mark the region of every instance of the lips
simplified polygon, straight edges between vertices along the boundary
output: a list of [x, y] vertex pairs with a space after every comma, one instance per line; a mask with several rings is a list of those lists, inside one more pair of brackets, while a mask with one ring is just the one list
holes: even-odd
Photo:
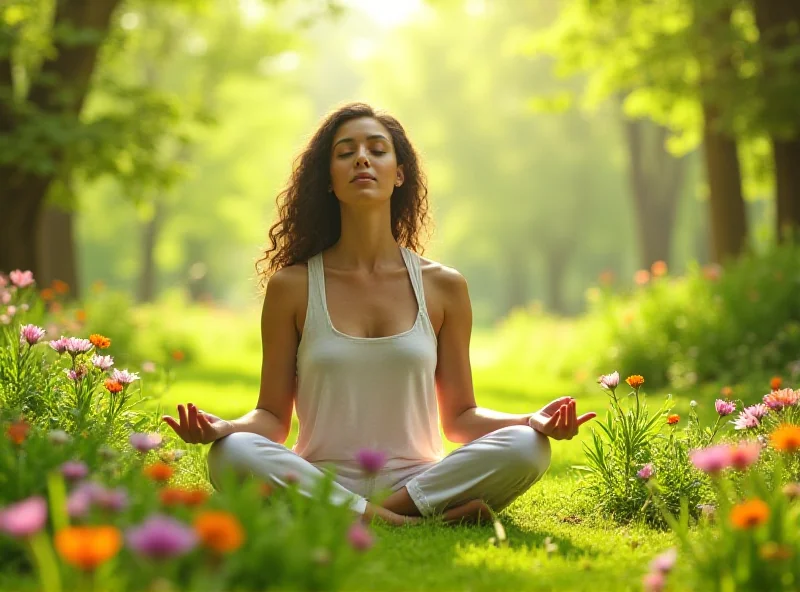
[[367, 173], [361, 173], [355, 176], [354, 176], [351, 182], [354, 182], [360, 180], [371, 180], [376, 181], [375, 177]]

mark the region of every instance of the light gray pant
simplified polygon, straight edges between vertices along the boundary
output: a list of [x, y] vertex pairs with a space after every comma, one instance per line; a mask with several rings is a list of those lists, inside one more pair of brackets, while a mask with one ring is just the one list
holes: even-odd
[[237, 432], [213, 443], [208, 455], [209, 474], [213, 485], [219, 489], [225, 471], [232, 470], [237, 474], [251, 475], [265, 482], [286, 487], [286, 476], [291, 474], [301, 492], [308, 494], [327, 466], [336, 472], [332, 501], [337, 504], [348, 504], [361, 515], [366, 507], [366, 498], [374, 487], [394, 492], [405, 486], [421, 515], [428, 516], [476, 499], [481, 499], [496, 511], [500, 511], [539, 480], [549, 466], [551, 453], [549, 439], [527, 426], [511, 426], [494, 431], [457, 449], [441, 460], [398, 469], [384, 470], [374, 479], [370, 479], [353, 464], [331, 465], [327, 463], [312, 464], [284, 446], [254, 433]]

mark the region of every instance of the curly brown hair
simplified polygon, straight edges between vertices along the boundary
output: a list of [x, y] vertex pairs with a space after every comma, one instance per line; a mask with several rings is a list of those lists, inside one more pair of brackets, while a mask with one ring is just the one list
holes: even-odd
[[270, 245], [256, 264], [256, 271], [261, 277], [260, 284], [262, 288], [273, 274], [284, 267], [306, 261], [314, 255], [332, 246], [338, 241], [341, 231], [340, 207], [337, 198], [328, 190], [331, 181], [330, 164], [333, 139], [340, 126], [353, 119], [368, 117], [376, 119], [391, 133], [398, 164], [404, 166], [404, 183], [394, 189], [391, 199], [391, 223], [393, 236], [400, 245], [422, 254], [425, 250], [419, 235], [422, 229], [430, 230], [426, 178], [420, 166], [418, 156], [401, 124], [392, 116], [363, 103], [349, 103], [335, 110], [326, 117], [295, 162], [288, 184], [277, 196], [279, 219], [269, 230]]

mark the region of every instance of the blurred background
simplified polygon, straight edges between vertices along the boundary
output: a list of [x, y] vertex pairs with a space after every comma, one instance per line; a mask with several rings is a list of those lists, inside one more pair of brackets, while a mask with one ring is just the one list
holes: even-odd
[[[103, 291], [117, 294], [117, 305], [96, 305], [94, 329], [134, 333], [117, 325], [129, 309], [162, 303], [158, 325], [194, 306], [247, 324], [257, 349], [258, 280], [254, 267], [275, 217], [275, 196], [286, 183], [295, 158], [324, 115], [346, 101], [366, 101], [397, 116], [421, 154], [428, 176], [435, 231], [425, 255], [460, 270], [469, 282], [477, 332], [491, 332], [495, 340], [475, 364], [519, 346], [550, 362], [564, 335], [592, 356], [572, 347], [565, 375], [587, 379], [605, 362], [628, 362], [666, 380], [714, 378], [758, 353], [757, 370], [781, 372], [798, 354], [795, 255], [792, 238], [800, 220], [800, 2], [783, 0], [3, 0], [0, 13], [0, 270], [31, 269], [56, 308], [78, 298], [78, 323]], [[580, 333], [576, 320], [604, 322], [607, 333]], [[727, 287], [702, 287], [741, 261]], [[719, 352], [705, 371], [696, 360], [705, 347]], [[780, 274], [780, 304], [764, 299], [774, 288]], [[626, 349], [613, 341], [637, 331]], [[515, 341], [501, 330], [517, 326]]]

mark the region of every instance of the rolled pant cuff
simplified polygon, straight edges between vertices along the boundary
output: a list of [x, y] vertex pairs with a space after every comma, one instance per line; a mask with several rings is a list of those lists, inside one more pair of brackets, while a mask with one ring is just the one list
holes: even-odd
[[434, 513], [434, 508], [431, 506], [421, 488], [416, 478], [415, 478], [407, 482], [405, 486], [412, 500], [423, 517], [428, 517]]

